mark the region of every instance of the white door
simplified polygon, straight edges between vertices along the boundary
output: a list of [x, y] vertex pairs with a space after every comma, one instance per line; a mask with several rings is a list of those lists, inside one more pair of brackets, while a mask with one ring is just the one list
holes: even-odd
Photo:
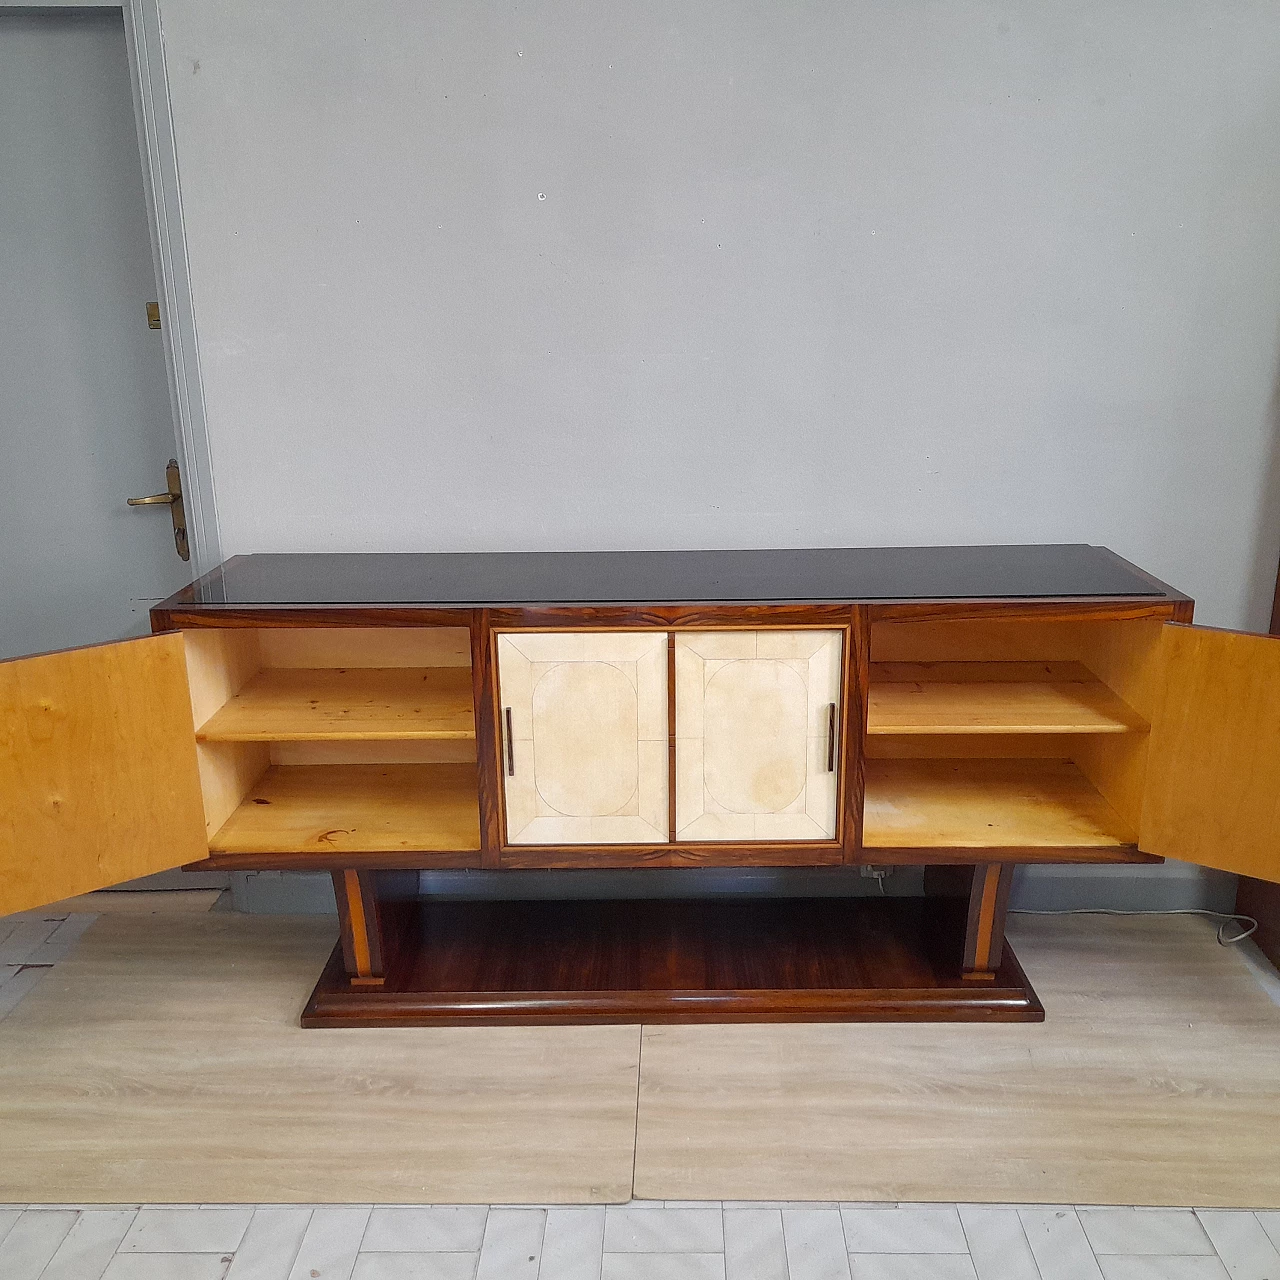
[[161, 333], [149, 328], [146, 306], [157, 298], [122, 17], [113, 10], [0, 10], [0, 429], [0, 658], [144, 634], [149, 607], [188, 579], [188, 566], [177, 557], [167, 506], [129, 508], [125, 499], [165, 491], [165, 467], [176, 449]]
[[790, 840], [832, 839], [837, 829], [842, 651], [842, 632], [829, 630], [760, 630], [677, 634], [676, 643], [676, 838], [681, 841]]
[[497, 644], [507, 842], [511, 844], [566, 844], [665, 843], [669, 840], [668, 794], [667, 633], [537, 633], [500, 634]]

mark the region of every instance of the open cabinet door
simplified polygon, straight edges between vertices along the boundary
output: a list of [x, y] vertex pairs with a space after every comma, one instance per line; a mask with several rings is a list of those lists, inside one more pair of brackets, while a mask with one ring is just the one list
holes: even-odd
[[182, 635], [172, 634], [0, 662], [0, 916], [181, 865], [208, 855]]
[[1160, 636], [1164, 691], [1153, 723], [1139, 843], [1146, 852], [1271, 881], [1280, 881], [1280, 638], [1168, 623]]

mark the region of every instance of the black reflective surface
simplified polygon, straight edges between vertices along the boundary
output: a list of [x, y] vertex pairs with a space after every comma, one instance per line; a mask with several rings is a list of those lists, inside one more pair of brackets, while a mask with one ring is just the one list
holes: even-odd
[[1082, 544], [1020, 546], [718, 551], [346, 554], [264, 554], [235, 557], [175, 598], [182, 602], [249, 606], [279, 604], [404, 604], [454, 606], [853, 602], [857, 601], [1136, 596], [1161, 598], [1171, 594], [1106, 549]]

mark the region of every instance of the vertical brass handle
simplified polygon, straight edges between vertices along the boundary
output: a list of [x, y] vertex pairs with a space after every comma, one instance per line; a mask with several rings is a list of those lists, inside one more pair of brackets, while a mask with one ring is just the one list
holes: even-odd
[[512, 712], [509, 706], [504, 709], [505, 723], [505, 740], [507, 771], [507, 776], [514, 776], [515, 772], [514, 749], [512, 726]]
[[828, 737], [827, 772], [835, 772], [837, 714], [837, 703], [831, 702], [828, 708]]

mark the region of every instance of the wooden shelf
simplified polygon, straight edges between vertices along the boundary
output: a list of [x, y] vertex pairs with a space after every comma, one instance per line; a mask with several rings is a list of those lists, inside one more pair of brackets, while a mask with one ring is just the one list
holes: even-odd
[[868, 713], [868, 735], [1057, 734], [1112, 734], [1147, 728], [1146, 723], [1111, 690], [1079, 663], [968, 662], [910, 663], [872, 663]]
[[479, 832], [477, 776], [475, 764], [414, 764], [406, 765], [352, 765], [272, 766], [208, 844], [212, 854], [360, 854], [407, 850], [429, 852], [479, 849]]
[[1117, 813], [1071, 761], [1045, 759], [867, 759], [864, 840], [866, 849], [993, 848], [1132, 848], [1133, 836]]
[[197, 739], [207, 741], [460, 740], [475, 739], [470, 668], [429, 668], [265, 669], [255, 676], [198, 729]]

